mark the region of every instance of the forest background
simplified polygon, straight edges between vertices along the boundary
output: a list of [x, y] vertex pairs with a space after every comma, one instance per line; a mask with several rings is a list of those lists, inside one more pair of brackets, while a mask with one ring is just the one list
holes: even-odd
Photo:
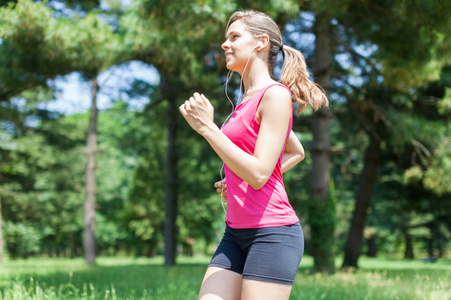
[[[449, 256], [451, 229], [451, 55], [451, 3], [445, 0], [419, 1], [314, 0], [310, 1], [164, 0], [136, 0], [130, 3], [115, 0], [39, 1], [2, 1], [0, 5], [0, 261], [7, 255], [12, 258], [35, 256], [64, 257], [84, 256], [87, 263], [95, 264], [96, 256], [151, 256], [164, 254], [166, 265], [175, 265], [177, 254], [212, 253], [224, 227], [224, 211], [212, 184], [220, 178], [221, 162], [206, 142], [186, 125], [176, 108], [195, 91], [200, 91], [212, 100], [215, 107], [215, 120], [219, 126], [232, 109], [223, 91], [227, 73], [221, 45], [227, 20], [232, 12], [245, 7], [260, 10], [272, 16], [283, 31], [284, 43], [303, 51], [313, 78], [325, 88], [331, 101], [331, 108], [313, 113], [310, 109], [294, 119], [294, 130], [307, 151], [305, 160], [284, 176], [291, 203], [301, 219], [306, 237], [306, 253], [313, 256], [316, 271], [334, 272], [334, 257], [343, 257], [343, 267], [357, 267], [359, 255], [435, 259]], [[54, 81], [74, 78], [75, 73], [91, 86], [90, 110], [80, 113], [62, 113], [49, 108], [59, 94]], [[156, 71], [156, 78], [147, 80], [138, 77], [129, 84], [121, 84], [120, 93], [112, 93], [110, 83], [123, 83], [125, 70], [136, 63]], [[239, 77], [236, 73], [228, 87], [228, 93], [234, 101], [239, 98]], [[111, 104], [99, 111], [97, 106], [99, 92], [108, 96]], [[142, 105], [132, 105], [133, 99], [140, 99]], [[274, 73], [280, 72], [280, 61]]]

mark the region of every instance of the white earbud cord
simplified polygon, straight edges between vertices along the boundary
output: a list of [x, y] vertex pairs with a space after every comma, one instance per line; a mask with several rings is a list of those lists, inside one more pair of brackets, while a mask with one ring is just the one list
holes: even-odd
[[[236, 108], [231, 99], [229, 98], [227, 90], [228, 90], [228, 84], [230, 80], [233, 75], [233, 71], [229, 70], [226, 81], [225, 86], [225, 94], [229, 102], [231, 103], [232, 107], [232, 111], [228, 116], [223, 123], [221, 127], [221, 132], [223, 127], [227, 122], [231, 116], [235, 113]], [[249, 55], [249, 56], [242, 74], [240, 82], [240, 87], [239, 100], [237, 103], [238, 106], [241, 102], [242, 98], [242, 89], [243, 77], [245, 73], [245, 71], [247, 67], [252, 54], [253, 51], [254, 53], [255, 48], [254, 48]], [[225, 213], [226, 219], [227, 217], [227, 213], [223, 195], [223, 193], [221, 193], [220, 198], [223, 209]], [[224, 176], [223, 178], [224, 162], [220, 170], [221, 184], [222, 187], [223, 185]]]

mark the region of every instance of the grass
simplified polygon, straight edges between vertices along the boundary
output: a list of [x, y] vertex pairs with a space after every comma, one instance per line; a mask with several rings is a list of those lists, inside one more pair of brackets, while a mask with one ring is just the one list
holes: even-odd
[[447, 261], [430, 264], [419, 261], [411, 261], [362, 258], [359, 261], [359, 270], [340, 271], [333, 275], [315, 274], [310, 274], [309, 269], [301, 269], [297, 276], [292, 293], [292, 299], [410, 299], [423, 299], [440, 300], [451, 299], [451, 262]]
[[[99, 257], [95, 267], [86, 266], [82, 259], [61, 259], [33, 258], [25, 260], [7, 260], [0, 270], [0, 299], [148, 299], [169, 300], [188, 299], [197, 299], [197, 295], [204, 272], [208, 263], [208, 257], [179, 258], [177, 267], [163, 267], [163, 258], [117, 258]], [[314, 274], [310, 271], [314, 261], [310, 257], [305, 257], [298, 272], [290, 299], [338, 299], [427, 299], [436, 300], [451, 299], [451, 262], [442, 260], [435, 263], [424, 263], [420, 261], [411, 261], [380, 259], [371, 259], [363, 257], [359, 260], [360, 269], [356, 271], [338, 271], [334, 275]]]

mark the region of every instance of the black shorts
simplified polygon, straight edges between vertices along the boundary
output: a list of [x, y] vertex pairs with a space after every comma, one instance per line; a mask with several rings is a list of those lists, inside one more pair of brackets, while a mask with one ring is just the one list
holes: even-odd
[[234, 229], [227, 226], [225, 230], [224, 236], [217, 249], [211, 261], [209, 266], [221, 268], [242, 274], [243, 279], [248, 279], [292, 285], [298, 268], [302, 258], [304, 249], [304, 241], [302, 229], [298, 221], [297, 223], [286, 226], [249, 229]]

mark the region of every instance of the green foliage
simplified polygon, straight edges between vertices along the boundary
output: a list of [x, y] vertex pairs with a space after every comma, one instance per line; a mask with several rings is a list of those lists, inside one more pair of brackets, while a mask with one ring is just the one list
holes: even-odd
[[14, 94], [34, 85], [45, 85], [46, 79], [72, 71], [71, 61], [76, 53], [60, 45], [68, 42], [66, 38], [71, 32], [67, 26], [68, 22], [64, 20], [58, 20], [52, 17], [52, 10], [42, 3], [34, 3], [30, 1], [20, 1], [13, 9], [6, 7], [0, 8], [0, 37], [2, 41], [0, 48], [4, 55], [0, 55], [0, 87], [3, 97]]
[[[75, 126], [86, 119], [73, 116], [67, 124], [63, 120], [48, 120], [36, 128], [28, 128], [25, 135], [14, 140], [15, 147], [9, 151], [3, 164], [9, 167], [9, 171], [2, 174], [5, 182], [12, 182], [8, 184], [2, 183], [2, 212], [4, 220], [15, 224], [23, 224], [39, 231], [39, 234], [33, 234], [32, 240], [38, 239], [39, 245], [44, 247], [34, 251], [40, 252], [45, 249], [49, 253], [57, 253], [67, 247], [75, 254], [78, 242], [76, 236], [82, 227], [81, 209], [83, 199], [82, 188], [84, 176], [84, 158], [81, 143], [76, 134]], [[11, 256], [21, 255], [17, 248], [8, 247]]]
[[100, 6], [100, 1], [98, 0], [71, 0], [67, 1], [61, 1], [65, 3], [68, 8], [72, 8], [77, 10], [90, 11]]
[[346, 40], [362, 45], [375, 45], [376, 49], [374, 54], [387, 86], [395, 86], [400, 89], [407, 90], [413, 85], [421, 86], [432, 80], [438, 79], [442, 68], [450, 63], [449, 49], [451, 41], [449, 33], [450, 21], [445, 12], [451, 11], [450, 1], [440, 0], [427, 2], [419, 0], [411, 1], [407, 4], [403, 1], [380, 1], [376, 3], [372, 1], [361, 1], [357, 2], [349, 1], [334, 1], [324, 0], [312, 5], [320, 11], [333, 12], [332, 18], [336, 19], [340, 25], [344, 27], [348, 36]]
[[404, 175], [404, 179], [407, 185], [408, 184], [415, 184], [422, 180], [423, 174], [422, 169], [417, 166], [413, 166], [405, 171]]
[[8, 5], [12, 6], [15, 5], [16, 2], [17, 4], [18, 0], [10, 1], [12, 0], [1, 0], [0, 3], [0, 7], [3, 6], [10, 6]]
[[285, 22], [290, 17], [295, 17], [297, 10], [297, 4], [293, 1], [251, 1], [224, 1], [220, 0], [202, 1], [192, 1], [188, 3], [182, 0], [168, 2], [157, 0], [135, 1], [121, 20], [119, 31], [124, 33], [125, 48], [133, 51], [134, 56], [153, 65], [161, 72], [168, 75], [176, 75], [183, 85], [187, 87], [201, 86], [205, 85], [207, 81], [216, 80], [215, 77], [205, 76], [201, 73], [205, 66], [217, 66], [220, 70], [224, 70], [225, 62], [217, 53], [223, 53], [219, 46], [223, 41], [223, 33], [228, 19], [232, 12], [241, 8], [249, 8], [260, 9]]
[[[446, 31], [450, 21], [437, 13], [437, 7], [449, 11], [450, 5], [441, 1], [424, 2], [414, 1], [408, 7], [401, 1], [369, 3], [318, 1], [310, 6], [316, 11], [324, 11], [334, 7], [333, 23], [338, 45], [335, 51], [341, 55], [337, 72], [337, 81], [332, 90], [339, 102], [335, 107], [340, 127], [349, 134], [340, 134], [340, 143], [348, 154], [344, 159], [333, 158], [334, 162], [348, 165], [353, 154], [358, 154], [366, 143], [365, 136], [370, 135], [382, 142], [382, 157], [378, 169], [379, 180], [372, 191], [372, 204], [369, 209], [368, 226], [377, 228], [378, 244], [382, 249], [387, 250], [386, 246], [401, 238], [405, 224], [412, 220], [412, 211], [417, 215], [433, 213], [438, 223], [448, 206], [443, 202], [443, 183], [448, 180], [447, 171], [440, 172], [435, 166], [446, 164], [446, 154], [437, 150], [449, 134], [446, 124], [447, 116], [438, 112], [445, 112], [446, 100], [442, 100], [449, 85], [449, 72], [446, 67], [449, 63], [449, 35]], [[340, 176], [340, 187], [348, 193], [353, 190], [360, 172], [359, 168], [352, 167], [346, 177]], [[427, 173], [435, 175], [432, 180], [425, 180]], [[403, 246], [400, 242], [395, 248]]]
[[48, 79], [75, 71], [81, 71], [90, 78], [114, 64], [128, 59], [122, 54], [120, 38], [113, 34], [111, 26], [102, 21], [97, 14], [91, 13], [82, 18], [54, 18], [52, 9], [44, 3], [25, 0], [17, 3], [14, 8], [6, 7], [0, 7], [0, 36], [1, 40], [0, 49], [4, 55], [0, 55], [0, 99], [4, 101], [26, 89], [36, 86], [46, 86]]
[[[130, 110], [127, 103], [121, 101], [117, 101], [107, 110], [99, 114], [97, 169], [96, 175], [97, 179], [97, 219], [96, 235], [98, 248], [102, 251], [106, 249], [110, 249], [108, 253], [116, 253], [124, 242], [130, 240], [130, 229], [127, 224], [129, 211], [131, 210], [129, 197], [133, 186], [133, 174], [137, 170], [139, 163], [139, 157], [136, 153], [143, 147], [139, 145], [139, 136], [144, 133], [141, 119], [136, 117], [138, 112]], [[134, 246], [133, 242], [130, 246], [130, 249]]]
[[3, 234], [7, 249], [10, 254], [12, 258], [26, 257], [32, 254], [39, 253], [40, 249], [40, 241], [42, 237], [41, 232], [37, 228], [32, 225], [25, 223], [17, 223], [17, 224], [7, 221], [3, 226]]
[[99, 16], [95, 13], [91, 13], [79, 20], [74, 24], [70, 24], [70, 36], [66, 37], [67, 43], [64, 48], [69, 49], [77, 54], [73, 62], [75, 64], [72, 69], [81, 71], [90, 79], [113, 65], [127, 61], [129, 57], [125, 56], [123, 51], [120, 37], [114, 34], [110, 25], [101, 20]]
[[449, 183], [451, 182], [451, 142], [449, 133], [451, 128], [448, 128], [447, 133], [443, 135], [439, 143], [434, 155], [430, 166], [425, 173], [424, 184], [426, 188], [434, 192], [439, 195], [451, 195], [451, 187]]
[[198, 2], [174, 1], [168, 3], [157, 1], [135, 1], [120, 23], [121, 31], [125, 32], [125, 43], [128, 49], [132, 50], [136, 56], [147, 62], [152, 64], [161, 72], [169, 74], [178, 74], [180, 80], [186, 85], [191, 86], [201, 81], [199, 74], [203, 64], [202, 57], [209, 49], [213, 40], [219, 31], [219, 26], [223, 26], [233, 6], [223, 1], [212, 1], [212, 3]]
[[451, 88], [448, 88], [448, 86], [445, 90], [445, 95], [442, 99], [438, 100], [438, 110], [440, 114], [445, 115], [451, 115]]
[[165, 176], [164, 169], [165, 153], [166, 141], [165, 137], [166, 129], [160, 125], [164, 120], [164, 107], [156, 106], [154, 110], [144, 113], [137, 113], [140, 118], [130, 133], [129, 137], [133, 139], [134, 150], [135, 154], [138, 159], [135, 167], [130, 177], [130, 189], [127, 195], [130, 205], [125, 213], [125, 220], [128, 222], [127, 229], [141, 245], [149, 247], [147, 251], [153, 255], [156, 253], [156, 247], [162, 239], [162, 235], [164, 215], [164, 180]]

